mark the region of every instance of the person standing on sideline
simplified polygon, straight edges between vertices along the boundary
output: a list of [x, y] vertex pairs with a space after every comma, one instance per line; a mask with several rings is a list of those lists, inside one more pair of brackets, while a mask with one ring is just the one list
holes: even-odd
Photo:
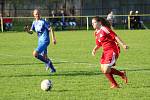
[[112, 28], [116, 27], [115, 26], [115, 21], [116, 23], [115, 18], [113, 11], [111, 11], [107, 16], [107, 20], [108, 20]]
[[128, 80], [127, 79], [126, 72], [124, 71], [120, 71], [114, 68], [113, 66], [115, 66], [116, 61], [119, 56], [120, 50], [119, 43], [126, 51], [128, 48], [128, 46], [119, 38], [121, 37], [118, 37], [116, 33], [112, 31], [110, 23], [105, 19], [101, 17], [94, 17], [92, 20], [92, 25], [95, 30], [94, 35], [95, 33], [96, 45], [93, 49], [92, 51], [92, 55], [95, 56], [96, 53], [99, 48], [102, 47], [103, 49], [103, 51], [102, 56], [100, 61], [101, 65], [101, 66], [100, 70], [105, 74], [106, 78], [110, 81], [111, 87], [112, 88], [119, 88], [119, 86], [115, 80], [113, 76], [113, 75], [117, 75], [121, 77], [124, 81], [126, 84]]
[[134, 21], [135, 25], [135, 29], [141, 29], [141, 19], [139, 15], [139, 11], [135, 11]]
[[135, 25], [134, 16], [134, 12], [132, 10], [129, 12], [129, 16], [128, 19], [129, 17], [128, 21], [130, 21], [127, 23], [130, 23], [130, 27], [129, 27], [131, 30], [135, 29]]
[[32, 34], [34, 30], [37, 34], [38, 38], [38, 44], [37, 48], [33, 51], [33, 56], [41, 61], [45, 63], [46, 67], [46, 69], [47, 71], [50, 67], [51, 69], [52, 74], [54, 72], [56, 72], [56, 70], [53, 65], [51, 60], [48, 58], [47, 53], [47, 48], [50, 42], [49, 34], [49, 30], [50, 31], [52, 38], [54, 44], [56, 44], [56, 39], [53, 31], [49, 26], [47, 22], [43, 19], [41, 18], [40, 11], [39, 9], [35, 9], [33, 12], [33, 15], [35, 19], [32, 24], [31, 28], [30, 30], [28, 26], [25, 27], [25, 31], [26, 31], [30, 34]]

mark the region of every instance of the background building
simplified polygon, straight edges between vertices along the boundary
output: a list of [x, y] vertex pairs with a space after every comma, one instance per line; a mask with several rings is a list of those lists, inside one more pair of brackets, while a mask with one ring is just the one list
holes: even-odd
[[41, 9], [44, 16], [48, 16], [50, 14], [51, 10], [56, 10], [56, 12], [57, 12], [62, 9], [66, 11], [66, 13], [71, 13], [69, 12], [73, 11], [75, 15], [79, 16], [92, 15], [107, 15], [110, 10], [116, 11], [115, 12], [115, 14], [119, 14], [119, 15], [123, 14], [124, 15], [128, 14], [130, 10], [136, 11], [137, 10], [142, 14], [149, 14], [150, 12], [150, 0], [0, 0], [0, 13], [2, 13], [4, 17], [5, 16], [31, 16], [31, 13], [34, 8], [39, 8]]
[[[65, 14], [65, 16], [76, 16], [75, 21], [76, 19], [77, 25], [79, 28], [80, 29], [86, 26], [88, 30], [88, 28], [91, 24], [91, 16], [99, 15], [105, 17], [106, 17], [109, 12], [112, 11], [114, 12], [115, 18], [115, 28], [121, 28], [126, 29], [128, 28], [130, 24], [128, 23], [130, 22], [128, 16], [130, 11], [132, 10], [133, 12], [138, 11], [141, 16], [142, 13], [141, 19], [147, 27], [148, 26], [150, 25], [150, 0], [0, 0], [0, 13], [4, 18], [9, 17], [13, 18], [12, 21], [13, 19], [13, 27], [17, 26], [21, 26], [21, 23], [23, 28], [24, 24], [28, 24], [31, 23], [32, 19], [30, 18], [26, 18], [24, 19], [20, 17], [32, 17], [32, 13], [33, 9], [38, 8], [41, 10], [42, 16], [42, 17], [46, 18], [48, 17], [52, 17], [51, 12], [54, 10], [57, 15], [55, 16], [60, 16], [61, 14], [60, 15], [61, 10], [64, 10]], [[67, 19], [66, 17], [67, 21], [69, 18]], [[89, 16], [88, 18], [86, 17]], [[18, 17], [16, 18], [13, 17]], [[18, 27], [17, 30], [19, 29]]]

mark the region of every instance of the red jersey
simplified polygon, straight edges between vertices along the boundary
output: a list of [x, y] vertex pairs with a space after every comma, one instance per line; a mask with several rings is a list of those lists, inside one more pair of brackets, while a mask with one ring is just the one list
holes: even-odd
[[112, 50], [117, 54], [121, 53], [120, 52], [120, 48], [115, 38], [115, 36], [117, 36], [115, 32], [114, 32], [109, 28], [102, 26], [100, 29], [95, 32], [96, 41], [96, 45], [100, 47], [101, 45], [103, 49], [103, 51]]
[[4, 18], [3, 21], [5, 23], [12, 23], [12, 18]]

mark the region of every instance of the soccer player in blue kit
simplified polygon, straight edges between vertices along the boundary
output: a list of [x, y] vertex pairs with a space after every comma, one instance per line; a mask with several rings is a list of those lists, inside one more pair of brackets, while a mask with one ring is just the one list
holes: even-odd
[[38, 44], [37, 48], [33, 51], [33, 56], [41, 61], [45, 63], [46, 67], [46, 71], [47, 70], [50, 68], [52, 73], [55, 72], [56, 72], [56, 70], [53, 65], [51, 60], [48, 58], [47, 53], [47, 48], [50, 42], [49, 34], [49, 30], [50, 31], [52, 38], [54, 44], [56, 44], [56, 39], [53, 31], [50, 27], [48, 23], [43, 19], [41, 19], [40, 10], [36, 9], [33, 11], [33, 15], [35, 19], [32, 24], [32, 25], [30, 30], [28, 26], [25, 27], [25, 31], [26, 31], [31, 34], [32, 34], [34, 30], [37, 34], [38, 38]]

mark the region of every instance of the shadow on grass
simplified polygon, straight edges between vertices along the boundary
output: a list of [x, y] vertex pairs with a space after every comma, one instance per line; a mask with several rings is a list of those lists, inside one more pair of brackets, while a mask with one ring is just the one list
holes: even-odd
[[[44, 76], [78, 76], [87, 75], [85, 76], [98, 75], [102, 73], [99, 71], [95, 72], [97, 71], [81, 71], [80, 69], [77, 71], [63, 71], [54, 73], [46, 74], [30, 74], [26, 75], [22, 74], [12, 75], [7, 75], [5, 76], [1, 75], [0, 77], [29, 77]], [[38, 65], [43, 64], [44, 63], [19, 63], [15, 64], [11, 63], [13, 64], [0, 64], [0, 66], [20, 66], [18, 67], [23, 66]], [[63, 62], [59, 61], [61, 62], [54, 62], [54, 64], [71, 63], [70, 64], [72, 63], [77, 64], [90, 64], [87, 62]]]
[[130, 72], [131, 71], [135, 72], [138, 71], [150, 71], [150, 68], [146, 68], [148, 69], [129, 69], [125, 70]]
[[[36, 63], [15, 63], [17, 64], [13, 63], [7, 64], [6, 63], [0, 64], [0, 66], [15, 66], [13, 65], [18, 66], [22, 65], [25, 66], [32, 65], [36, 65], [45, 64], [43, 63], [38, 63], [34, 62]], [[67, 63], [69, 62], [54, 62], [54, 64], [58, 64]]]
[[78, 70], [80, 71], [65, 71], [62, 73], [49, 74], [51, 75], [49, 76], [90, 76], [103, 74], [99, 71], [82, 71]]
[[[0, 77], [31, 77], [46, 76], [51, 76], [49, 77], [54, 76], [87, 76], [98, 75], [103, 74], [98, 70], [92, 70], [86, 71], [82, 71], [79, 69], [76, 71], [62, 71], [54, 73], [47, 74], [49, 73], [43, 74], [28, 74], [28, 75], [20, 73], [21, 74], [13, 75], [0, 75]], [[24, 66], [35, 65], [44, 64], [42, 63], [38, 63], [34, 62], [36, 63], [24, 63], [10, 64], [0, 64], [0, 66], [15, 66], [13, 65], [18, 66]], [[130, 72], [143, 71], [150, 71], [150, 68], [146, 68], [148, 69], [124, 69], [129, 72], [132, 71]], [[70, 64], [72, 63], [81, 64], [90, 64], [87, 62], [63, 62], [59, 61], [61, 62], [54, 62], [54, 64], [71, 63]]]
[[5, 75], [0, 75], [0, 77], [33, 77], [46, 76], [52, 77], [53, 76], [90, 76], [103, 74], [98, 71], [64, 71], [63, 73], [61, 72], [59, 73], [55, 72], [57, 73], [43, 74], [30, 74], [26, 75], [28, 74], [23, 74], [11, 75], [7, 75], [3, 76]]
[[[29, 75], [23, 74], [11, 75], [7, 75], [5, 76], [1, 75], [0, 77], [31, 77], [46, 76], [50, 76], [48, 77], [57, 76], [94, 76], [104, 74], [102, 73], [101, 72], [97, 70], [95, 71], [96, 70], [90, 71], [82, 71], [78, 70], [80, 71], [65, 71], [53, 73], [47, 74], [27, 74]], [[128, 71], [150, 71], [150, 69], [138, 69], [136, 70], [125, 70]]]
[[44, 64], [42, 63], [20, 63], [14, 64], [16, 63], [12, 63], [10, 64], [0, 64], [2, 66], [12, 66], [16, 65], [14, 66], [26, 65], [35, 65]]
[[69, 90], [63, 89], [65, 90], [51, 90], [54, 92], [69, 92], [73, 90]]
[[[34, 62], [32, 63], [11, 63], [7, 64], [9, 63], [5, 64], [7, 63], [0, 64], [0, 66], [15, 66], [13, 65], [18, 66], [22, 66], [20, 65], [25, 66], [32, 65], [36, 65], [45, 64], [40, 62], [38, 63], [39, 62]], [[57, 62], [54, 62], [52, 63], [58, 65], [56, 64], [69, 63], [72, 64], [70, 63], [79, 64], [90, 64], [87, 62], [70, 62], [61, 61]]]

